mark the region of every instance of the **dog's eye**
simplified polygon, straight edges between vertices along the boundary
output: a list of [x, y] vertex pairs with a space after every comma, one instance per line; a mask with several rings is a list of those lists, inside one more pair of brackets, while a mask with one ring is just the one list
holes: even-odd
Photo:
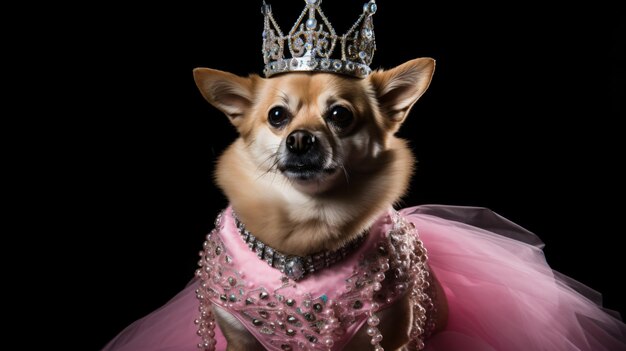
[[338, 128], [343, 129], [348, 127], [352, 122], [354, 118], [353, 114], [348, 108], [341, 106], [333, 106], [328, 112], [326, 118], [331, 124]]
[[279, 128], [285, 125], [288, 121], [290, 117], [290, 116], [289, 112], [285, 110], [285, 108], [278, 106], [277, 107], [273, 107], [269, 112], [268, 116], [268, 120], [271, 125], [276, 128]]

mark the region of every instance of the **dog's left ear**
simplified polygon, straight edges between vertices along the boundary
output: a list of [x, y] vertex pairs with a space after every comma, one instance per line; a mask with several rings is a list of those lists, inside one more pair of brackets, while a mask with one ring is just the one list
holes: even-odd
[[414, 103], [419, 99], [429, 86], [435, 67], [435, 60], [431, 58], [419, 58], [407, 62], [390, 70], [373, 72], [368, 78], [375, 90], [381, 111], [385, 117], [391, 121], [392, 125], [399, 126], [405, 119]]

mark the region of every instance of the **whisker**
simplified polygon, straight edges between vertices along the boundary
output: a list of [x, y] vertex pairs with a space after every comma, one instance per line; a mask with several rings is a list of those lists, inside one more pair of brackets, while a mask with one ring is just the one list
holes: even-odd
[[261, 161], [257, 168], [257, 171], [263, 171], [261, 175], [262, 176], [272, 171], [272, 169], [277, 165], [278, 151], [279, 145], [278, 144], [274, 145], [269, 145], [263, 153], [267, 154], [267, 157]]
[[[263, 172], [257, 177], [257, 180], [266, 175], [271, 173], [273, 174], [277, 174], [277, 168], [276, 166], [278, 165], [279, 161], [278, 157], [274, 157], [274, 159], [271, 165]], [[266, 160], [269, 161], [269, 160], [270, 159]]]
[[340, 164], [339, 166], [341, 169], [345, 177], [347, 185], [348, 184], [350, 183], [350, 178], [347, 170], [343, 164]]

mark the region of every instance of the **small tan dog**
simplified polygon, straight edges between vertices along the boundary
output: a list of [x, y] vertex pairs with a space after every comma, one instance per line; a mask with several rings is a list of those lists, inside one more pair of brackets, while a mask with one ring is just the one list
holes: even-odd
[[[289, 73], [265, 79], [255, 75], [245, 78], [225, 72], [200, 67], [194, 71], [195, 81], [203, 95], [209, 102], [228, 116], [240, 136], [220, 157], [215, 178], [243, 223], [261, 241], [284, 253], [303, 256], [322, 251], [335, 250], [354, 240], [405, 193], [414, 167], [414, 159], [405, 141], [394, 136], [414, 104], [427, 89], [434, 71], [434, 59], [420, 57], [390, 70], [373, 72], [365, 80], [326, 73]], [[399, 349], [408, 342], [412, 313], [406, 298], [380, 313], [380, 330], [384, 337], [381, 345], [387, 350]], [[238, 321], [219, 309], [215, 309], [216, 318], [228, 342], [228, 350], [263, 350], [262, 346]], [[347, 346], [348, 351], [372, 348], [364, 326]], [[445, 298], [441, 288], [437, 285], [437, 329], [444, 327], [447, 314]]]

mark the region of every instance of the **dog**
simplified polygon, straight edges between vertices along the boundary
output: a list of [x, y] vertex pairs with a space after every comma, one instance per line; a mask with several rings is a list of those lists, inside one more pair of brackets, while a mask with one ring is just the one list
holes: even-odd
[[[334, 251], [354, 241], [367, 230], [378, 217], [396, 203], [406, 193], [415, 162], [407, 142], [395, 136], [412, 107], [427, 89], [434, 73], [435, 61], [430, 58], [418, 58], [388, 70], [379, 70], [362, 79], [328, 73], [295, 72], [264, 78], [254, 75], [243, 77], [214, 69], [198, 68], [194, 70], [194, 79], [204, 98], [227, 116], [240, 135], [218, 159], [215, 179], [246, 228], [265, 244], [290, 255], [304, 256], [323, 251]], [[381, 346], [386, 350], [400, 349], [407, 344], [413, 316], [409, 298], [404, 298], [380, 313]], [[214, 307], [215, 318], [228, 342], [228, 350], [263, 350], [262, 346], [240, 322], [221, 309]], [[436, 293], [435, 332], [446, 325], [447, 307], [443, 292], [435, 277], [432, 282]], [[351, 351], [372, 348], [364, 325], [344, 348]]]

